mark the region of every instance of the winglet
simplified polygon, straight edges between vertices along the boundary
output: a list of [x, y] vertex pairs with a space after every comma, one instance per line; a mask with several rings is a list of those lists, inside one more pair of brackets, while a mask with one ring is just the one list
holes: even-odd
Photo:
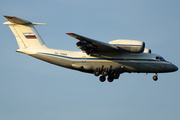
[[12, 16], [4, 15], [4, 17], [8, 18], [12, 18]]
[[74, 33], [65, 33], [68, 35], [77, 39], [78, 39], [78, 36], [80, 36]]
[[75, 34], [73, 33], [65, 33], [68, 35]]

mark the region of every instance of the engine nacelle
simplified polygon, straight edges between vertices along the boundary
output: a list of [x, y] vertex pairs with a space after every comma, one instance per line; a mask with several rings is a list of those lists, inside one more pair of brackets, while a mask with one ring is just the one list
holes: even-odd
[[111, 44], [118, 47], [118, 48], [124, 52], [135, 53], [142, 53], [143, 52], [145, 47], [145, 43], [141, 41], [131, 40], [126, 40], [120, 39], [118, 40], [114, 40], [109, 42], [109, 44]]
[[151, 49], [149, 49], [145, 48], [143, 53], [151, 53]]

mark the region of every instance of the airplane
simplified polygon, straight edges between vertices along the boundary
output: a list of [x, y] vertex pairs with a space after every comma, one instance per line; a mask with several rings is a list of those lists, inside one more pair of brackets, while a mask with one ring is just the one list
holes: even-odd
[[152, 80], [157, 81], [158, 77], [157, 73], [164, 73], [177, 71], [178, 67], [171, 63], [165, 60], [162, 56], [155, 54], [151, 53], [150, 49], [145, 48], [145, 43], [141, 41], [133, 40], [128, 40], [120, 39], [111, 41], [107, 43], [92, 39], [73, 33], [65, 33], [68, 35], [78, 40], [76, 44], [78, 48], [83, 51], [72, 51], [53, 49], [47, 47], [36, 30], [34, 25], [47, 25], [44, 23], [35, 23], [13, 16], [3, 15], [9, 21], [4, 23], [4, 24], [9, 26], [15, 37], [17, 41], [19, 48], [15, 51], [18, 52], [23, 53], [49, 63], [53, 64], [70, 69], [77, 70], [83, 72], [94, 74], [96, 76], [100, 76], [99, 79], [102, 83], [106, 80], [106, 76], [109, 82], [113, 82], [114, 80], [119, 78], [120, 74], [127, 72], [130, 73], [155, 73]]

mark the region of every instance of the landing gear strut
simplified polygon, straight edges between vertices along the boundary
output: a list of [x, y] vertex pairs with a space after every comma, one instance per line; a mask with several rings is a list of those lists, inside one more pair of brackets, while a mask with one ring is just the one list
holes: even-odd
[[157, 74], [153, 76], [153, 80], [156, 81], [158, 80], [158, 75]]

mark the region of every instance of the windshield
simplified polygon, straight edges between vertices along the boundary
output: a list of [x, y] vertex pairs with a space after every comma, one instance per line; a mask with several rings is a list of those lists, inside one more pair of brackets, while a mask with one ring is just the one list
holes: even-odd
[[164, 58], [160, 56], [156, 56], [156, 60], [166, 61], [165, 60]]

